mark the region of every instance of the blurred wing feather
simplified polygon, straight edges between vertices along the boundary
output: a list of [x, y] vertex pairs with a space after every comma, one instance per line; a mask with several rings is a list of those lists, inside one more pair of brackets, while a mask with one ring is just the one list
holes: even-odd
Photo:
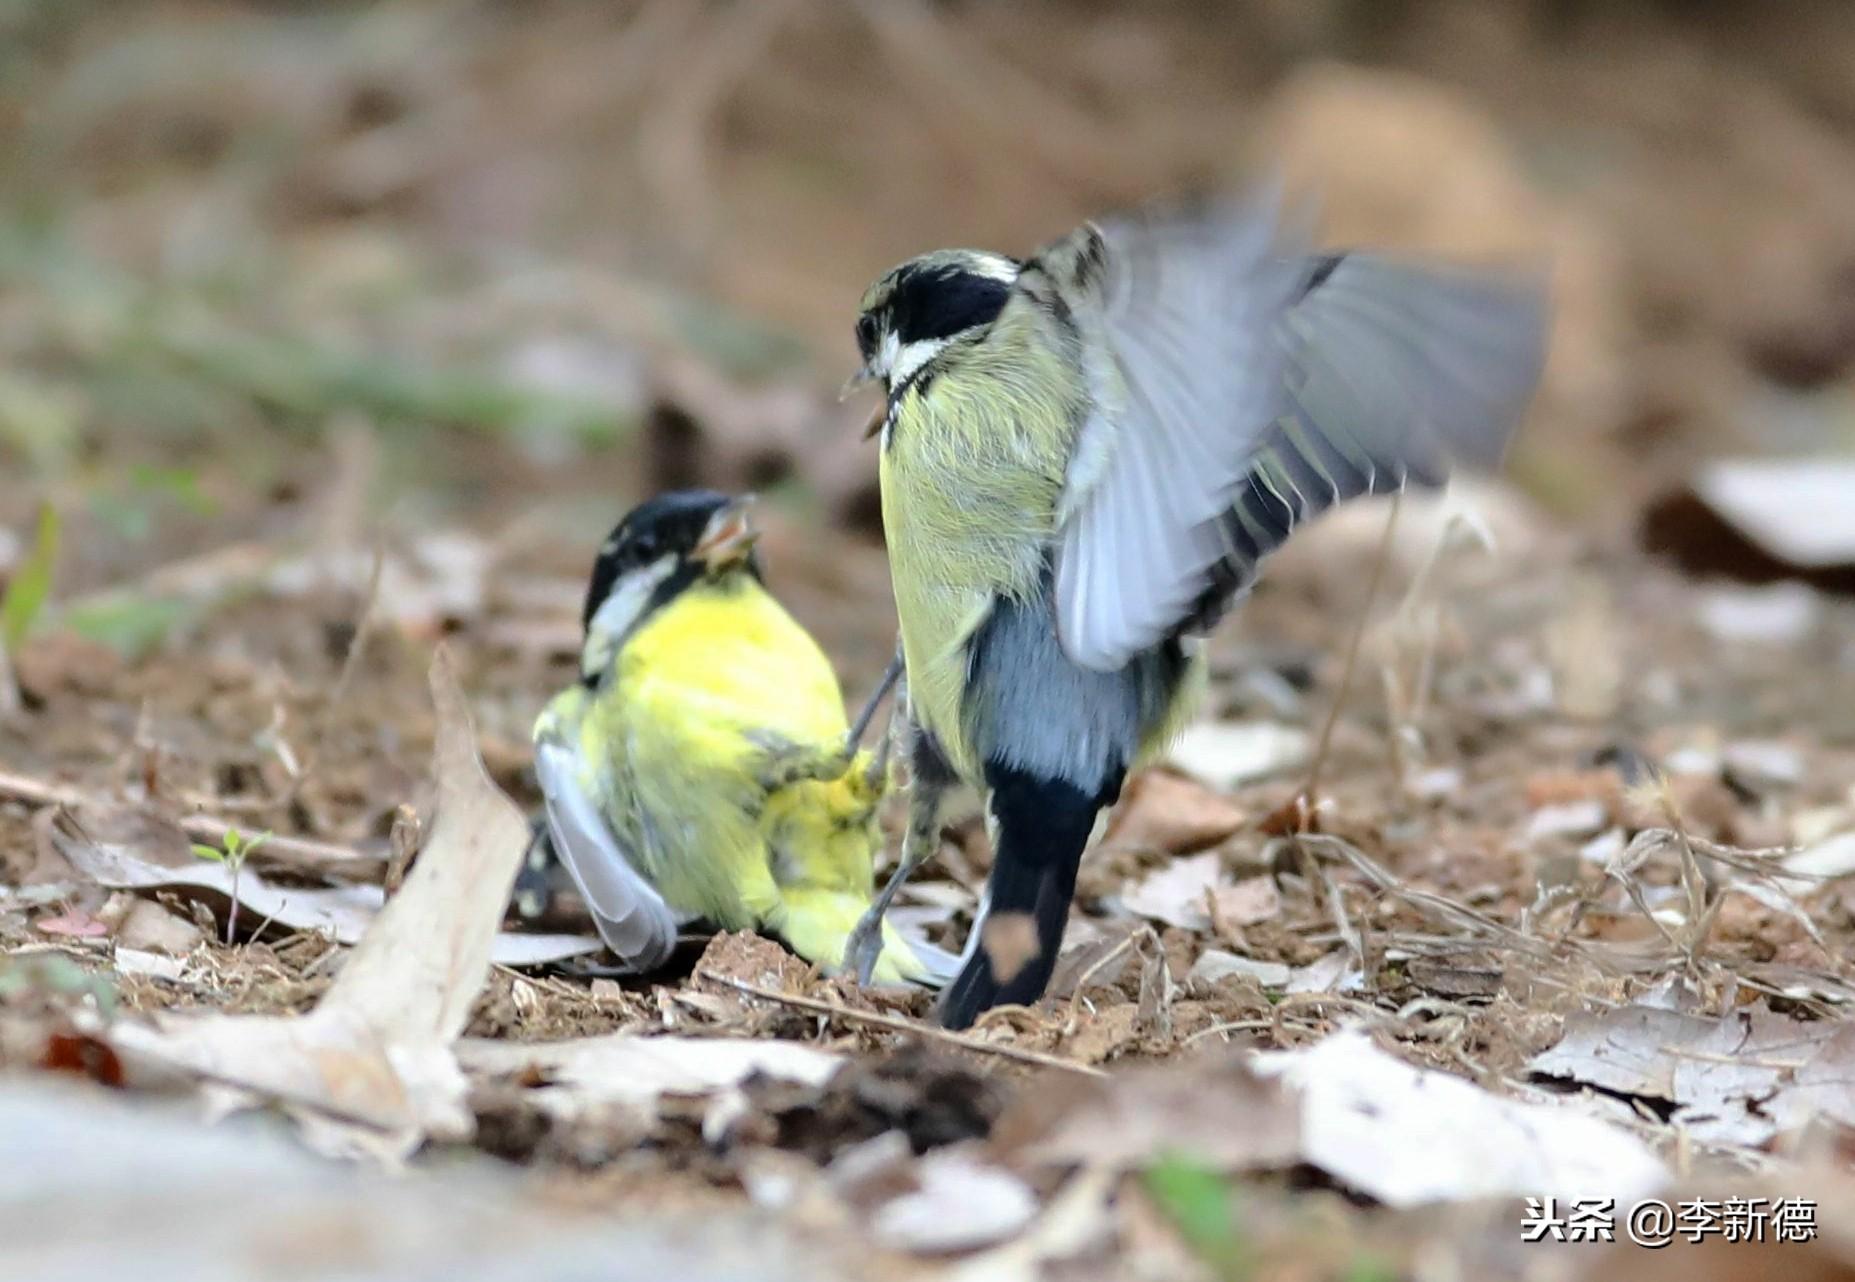
[[1083, 427], [1065, 501], [1067, 516], [1057, 556], [1056, 624], [1066, 653], [1083, 666], [1110, 671], [1187, 624], [1205, 624], [1253, 580], [1260, 562], [1303, 522], [1336, 503], [1364, 494], [1442, 483], [1455, 465], [1493, 466], [1502, 455], [1541, 375], [1547, 319], [1544, 290], [1532, 274], [1454, 268], [1366, 255], [1284, 259], [1270, 211], [1251, 208], [1189, 223], [1133, 222], [1107, 225], [1100, 233], [1099, 269], [1091, 274], [1084, 229], [1044, 254], [1060, 284], [1067, 269], [1087, 352], [1098, 339], [1110, 355], [1091, 375], [1095, 414]]
[[574, 752], [561, 743], [542, 741], [536, 745], [535, 771], [544, 797], [547, 820], [555, 851], [585, 899], [602, 939], [624, 964], [642, 973], [656, 968], [668, 960], [676, 943], [677, 923], [663, 897], [632, 865], [593, 800], [580, 785]]
[[1102, 225], [1097, 254], [1087, 252], [1088, 227], [1040, 256], [1075, 303], [1086, 352], [1105, 352], [1090, 373], [1096, 414], [1080, 431], [1085, 446], [1094, 441], [1105, 460], [1092, 476], [1072, 470], [1056, 567], [1057, 629], [1066, 653], [1082, 666], [1111, 671], [1173, 631], [1203, 589], [1207, 571], [1226, 551], [1217, 525], [1243, 480], [1254, 441], [1280, 413], [1282, 355], [1271, 328], [1299, 284], [1302, 268], [1280, 254], [1272, 208], [1232, 208], [1207, 218], [1130, 220]]
[[1239, 490], [1224, 529], [1235, 545], [1219, 577], [1233, 592], [1252, 582], [1261, 559], [1283, 541], [1295, 526], [1333, 504], [1358, 495], [1388, 493], [1412, 484], [1439, 486], [1456, 465], [1491, 467], [1498, 463], [1537, 385], [1544, 359], [1547, 318], [1544, 290], [1531, 274], [1455, 268], [1362, 255], [1326, 260], [1314, 286], [1282, 316], [1278, 331], [1286, 359], [1287, 409], [1258, 442], [1249, 468], [1259, 483]]

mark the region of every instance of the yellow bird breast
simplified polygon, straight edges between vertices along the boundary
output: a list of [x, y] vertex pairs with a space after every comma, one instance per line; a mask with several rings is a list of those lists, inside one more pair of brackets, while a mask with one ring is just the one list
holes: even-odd
[[624, 698], [642, 716], [669, 724], [768, 730], [800, 743], [823, 743], [841, 738], [848, 730], [839, 685], [827, 659], [815, 641], [772, 596], [745, 577], [731, 584], [693, 586], [656, 611], [624, 646], [618, 658], [618, 684]]
[[756, 582], [739, 576], [731, 581], [697, 583], [657, 610], [622, 647], [608, 685], [592, 700], [579, 727], [578, 746], [606, 815], [629, 855], [673, 907], [734, 930], [764, 924], [778, 929], [789, 913], [788, 892], [796, 886], [831, 887], [868, 897], [880, 835], [875, 823], [876, 799], [856, 772], [829, 783], [799, 783], [769, 796], [761, 782], [769, 736], [811, 749], [835, 750], [849, 730], [835, 673], [812, 637]]
[[921, 390], [905, 389], [894, 407], [879, 465], [883, 514], [913, 710], [917, 720], [934, 734], [955, 770], [974, 780], [980, 768], [959, 724], [967, 645], [998, 597], [1026, 600], [1038, 591], [1056, 528], [1070, 446], [1081, 409], [1073, 370], [1051, 344], [1036, 341], [1036, 318], [1013, 304], [982, 343], [959, 354]]

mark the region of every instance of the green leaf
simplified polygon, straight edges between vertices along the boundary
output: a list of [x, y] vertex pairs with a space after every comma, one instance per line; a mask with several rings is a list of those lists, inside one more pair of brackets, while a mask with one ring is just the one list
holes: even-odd
[[56, 510], [49, 503], [41, 505], [34, 546], [13, 575], [0, 599], [0, 643], [10, 652], [17, 652], [40, 612], [50, 593], [59, 539], [59, 520]]
[[218, 503], [201, 489], [198, 474], [194, 469], [181, 467], [159, 467], [138, 463], [130, 469], [131, 482], [136, 488], [164, 495], [188, 513], [200, 517], [210, 517], [218, 515]]
[[212, 845], [200, 843], [193, 843], [190, 850], [196, 857], [217, 862], [224, 862], [226, 858], [226, 852]]
[[91, 998], [105, 1018], [114, 1012], [118, 996], [115, 986], [107, 976], [91, 973], [66, 955], [50, 954], [0, 956], [0, 998], [16, 998], [22, 995], [48, 995], [62, 997]]
[[63, 626], [85, 638], [108, 646], [129, 660], [137, 659], [158, 647], [174, 629], [194, 619], [202, 610], [197, 604], [176, 598], [144, 596], [129, 590], [91, 597], [63, 608], [60, 620]]
[[1399, 1275], [1397, 1271], [1382, 1261], [1368, 1255], [1364, 1255], [1354, 1258], [1342, 1276], [1344, 1282], [1398, 1282]]
[[46, 383], [14, 371], [0, 369], [0, 451], [14, 450], [41, 469], [52, 469], [66, 462], [75, 450], [85, 409], [85, 398], [70, 387]]
[[1166, 1155], [1145, 1171], [1145, 1189], [1161, 1212], [1170, 1220], [1193, 1252], [1227, 1282], [1237, 1282], [1251, 1275], [1250, 1254], [1236, 1226], [1234, 1195], [1228, 1180], [1221, 1173], [1187, 1156]]

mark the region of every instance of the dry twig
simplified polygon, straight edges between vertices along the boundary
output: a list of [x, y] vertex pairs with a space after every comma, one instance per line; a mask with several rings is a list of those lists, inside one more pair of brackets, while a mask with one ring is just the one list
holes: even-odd
[[976, 1053], [996, 1056], [1038, 1066], [1058, 1069], [1086, 1076], [1107, 1076], [1102, 1070], [1052, 1055], [1013, 1046], [991, 1043], [960, 1033], [901, 1017], [856, 1010], [837, 1003], [769, 989], [698, 967], [695, 973], [698, 977], [752, 996], [831, 1018], [916, 1036]]
[[1552, 948], [1468, 906], [1434, 893], [1413, 889], [1352, 844], [1334, 836], [1321, 834], [1301, 834], [1293, 840], [1340, 855], [1379, 889], [1392, 894], [1431, 918], [1462, 928], [1483, 939], [1502, 943], [1516, 951], [1537, 957], [1550, 957], [1555, 952]]
[[[306, 838], [271, 835], [257, 848], [252, 857], [272, 866], [284, 866], [324, 873], [343, 867], [378, 864], [381, 857], [353, 848]], [[34, 808], [51, 807], [79, 808], [101, 804], [77, 790], [0, 770], [0, 799], [18, 802]], [[190, 840], [218, 845], [235, 825], [222, 817], [199, 813], [179, 817], [176, 822]]]
[[1394, 491], [1386, 521], [1373, 561], [1372, 570], [1357, 622], [1349, 641], [1340, 679], [1332, 704], [1324, 721], [1311, 758], [1303, 795], [1310, 817], [1318, 805], [1320, 777], [1328, 756], [1332, 737], [1347, 697], [1373, 605], [1377, 598], [1390, 557], [1393, 537], [1401, 507], [1401, 493]]

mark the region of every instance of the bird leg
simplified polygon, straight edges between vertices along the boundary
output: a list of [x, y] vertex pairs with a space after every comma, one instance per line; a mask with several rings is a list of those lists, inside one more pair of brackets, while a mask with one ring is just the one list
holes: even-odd
[[896, 685], [904, 670], [903, 654], [898, 641], [896, 652], [881, 677], [877, 685], [860, 711], [848, 734], [848, 748], [854, 753], [868, 730], [882, 701]]
[[[900, 650], [884, 678], [884, 686], [894, 686], [896, 690], [882, 738], [865, 772], [865, 782], [872, 792], [880, 792], [888, 781], [889, 765], [895, 743], [905, 726], [903, 714], [906, 698], [906, 679], [901, 667]], [[861, 738], [860, 732], [853, 727], [852, 746]], [[865, 717], [873, 710], [873, 704], [865, 710]]]
[[847, 745], [826, 748], [795, 742], [780, 735], [760, 730], [751, 730], [745, 735], [763, 754], [755, 767], [755, 780], [766, 793], [773, 793], [804, 782], [830, 782], [842, 778], [850, 766], [855, 751]]
[[845, 968], [854, 970], [861, 985], [869, 985], [881, 952], [883, 920], [895, 896], [914, 870], [938, 849], [941, 803], [950, 781], [942, 764], [939, 769], [922, 769], [920, 743], [916, 746], [917, 765], [910, 791], [909, 818], [898, 866], [847, 939], [844, 954]]

